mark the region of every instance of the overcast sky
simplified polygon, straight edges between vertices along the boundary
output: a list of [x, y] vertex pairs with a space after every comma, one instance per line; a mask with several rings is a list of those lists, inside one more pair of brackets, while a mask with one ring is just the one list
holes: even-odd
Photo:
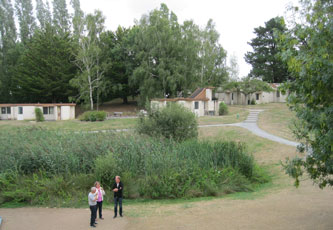
[[263, 26], [265, 22], [274, 17], [279, 16], [285, 16], [286, 8], [291, 3], [296, 4], [298, 0], [163, 0], [81, 0], [81, 8], [88, 13], [92, 12], [96, 9], [101, 10], [106, 18], [106, 25], [107, 29], [115, 30], [120, 25], [126, 27], [133, 25], [135, 19], [139, 19], [143, 15], [154, 9], [159, 7], [161, 3], [166, 3], [169, 9], [173, 11], [178, 17], [179, 23], [191, 19], [202, 28], [211, 17], [216, 24], [216, 28], [220, 35], [220, 44], [227, 50], [228, 56], [234, 53], [237, 57], [240, 70], [240, 77], [246, 76], [252, 67], [244, 61], [244, 55], [247, 51], [251, 51], [251, 47], [247, 44], [254, 36], [253, 31], [255, 27]]

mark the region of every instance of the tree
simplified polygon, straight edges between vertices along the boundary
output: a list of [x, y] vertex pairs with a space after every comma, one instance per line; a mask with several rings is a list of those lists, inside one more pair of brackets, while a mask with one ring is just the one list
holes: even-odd
[[31, 38], [36, 27], [35, 19], [33, 15], [33, 8], [31, 0], [15, 0], [16, 16], [17, 14], [20, 28], [20, 34], [21, 42], [26, 43], [29, 38]]
[[14, 10], [11, 1], [7, 0], [1, 0], [0, 3], [0, 102], [4, 102], [7, 103], [13, 101], [11, 93], [13, 74], [19, 54], [20, 54], [19, 50], [20, 45], [16, 44], [17, 40], [17, 36], [14, 15]]
[[229, 75], [229, 79], [232, 81], [238, 81], [239, 79], [239, 68], [237, 60], [237, 56], [233, 54], [233, 55], [230, 56], [229, 61], [228, 71]]
[[226, 56], [226, 52], [223, 48], [218, 42], [219, 38], [219, 33], [215, 30], [215, 25], [211, 18], [207, 24], [205, 28], [201, 33], [201, 37], [200, 39], [201, 43], [199, 52], [200, 72], [200, 84], [202, 87], [209, 86], [221, 86], [224, 81], [225, 83], [227, 79]]
[[332, 41], [333, 33], [333, 2], [324, 0], [306, 0], [300, 1], [302, 8], [295, 8], [295, 14], [299, 15], [303, 22], [293, 21], [293, 25], [290, 31], [286, 34], [280, 34], [280, 40], [283, 47], [281, 55], [288, 64], [289, 70], [292, 74], [295, 80], [286, 84], [284, 89], [289, 91], [288, 103], [291, 109], [296, 112], [300, 124], [295, 127], [295, 133], [302, 143], [299, 147], [300, 152], [308, 151], [306, 158], [297, 158], [287, 161], [286, 168], [288, 174], [294, 177], [296, 186], [299, 186], [299, 178], [305, 171], [309, 174], [310, 178], [322, 188], [333, 185], [333, 101], [333, 45]]
[[70, 31], [70, 20], [66, 2], [66, 0], [53, 0], [53, 23], [56, 27], [59, 33], [63, 33], [62, 34]]
[[16, 97], [18, 102], [27, 102], [29, 103], [44, 102], [48, 103], [53, 102], [68, 102], [68, 97], [74, 94], [73, 88], [69, 86], [69, 81], [75, 76], [77, 69], [73, 62], [74, 62], [74, 57], [73, 55], [75, 47], [72, 39], [68, 33], [63, 35], [58, 34], [55, 28], [47, 23], [45, 30], [37, 30], [33, 37], [26, 44], [24, 52], [18, 62], [15, 79], [15, 89], [13, 86], [13, 93]]
[[114, 33], [110, 31], [103, 33], [101, 37], [102, 55], [102, 59], [105, 60], [110, 59], [106, 62], [108, 63], [105, 73], [105, 78], [108, 82], [110, 86], [107, 98], [110, 99], [117, 98], [119, 97], [123, 99], [123, 103], [128, 103], [128, 96], [137, 96], [137, 86], [129, 84], [129, 79], [133, 72], [135, 65], [135, 56], [134, 52], [132, 48], [132, 43], [134, 39], [135, 33], [135, 28], [129, 28], [127, 29], [119, 26], [117, 30]]
[[78, 52], [76, 55], [76, 64], [80, 70], [80, 72], [75, 78], [71, 80], [71, 85], [75, 87], [79, 90], [79, 95], [73, 99], [80, 101], [83, 100], [85, 104], [90, 104], [90, 109], [93, 110], [94, 108], [94, 99], [96, 96], [97, 106], [98, 104], [98, 99], [102, 91], [104, 72], [105, 67], [101, 59], [101, 55], [102, 51], [100, 47], [100, 37], [104, 29], [104, 23], [105, 19], [100, 11], [95, 11], [95, 14], [89, 14], [80, 20], [76, 21], [77, 25], [76, 25], [80, 30], [78, 33], [78, 44], [79, 42]]
[[251, 40], [248, 44], [252, 46], [254, 52], [247, 52], [245, 55], [245, 61], [252, 65], [252, 69], [249, 75], [252, 78], [258, 78], [271, 83], [279, 83], [284, 82], [290, 79], [290, 75], [288, 71], [286, 63], [282, 61], [278, 54], [280, 50], [277, 39], [278, 35], [277, 36], [275, 32], [284, 33], [287, 31], [284, 20], [282, 17], [271, 18], [268, 22], [265, 22], [265, 27], [258, 27], [253, 30], [256, 35], [256, 37]]
[[137, 26], [138, 30], [133, 48], [139, 65], [134, 70], [133, 75], [131, 78], [131, 84], [139, 85], [140, 97], [140, 102], [142, 106], [147, 100], [155, 97], [164, 97], [167, 95], [175, 96], [177, 93], [177, 89], [181, 88], [179, 84], [179, 80], [181, 76], [181, 70], [183, 62], [181, 60], [182, 56], [181, 47], [181, 34], [180, 27], [178, 23], [177, 17], [174, 13], [169, 11], [168, 7], [164, 4], [162, 4], [159, 10], [154, 10], [147, 15], [144, 15]]
[[46, 24], [52, 24], [52, 18], [49, 6], [49, 2], [47, 1], [45, 5], [43, 1], [44, 0], [36, 0], [36, 10], [37, 18], [39, 22], [40, 28], [44, 29], [46, 26]]
[[236, 91], [244, 94], [246, 98], [247, 101], [253, 93], [262, 91], [265, 92], [270, 92], [273, 90], [271, 86], [267, 83], [261, 80], [257, 79], [252, 79], [248, 77], [245, 78], [241, 80], [243, 81], [231, 81], [225, 84], [223, 87], [224, 90], [234, 90]]

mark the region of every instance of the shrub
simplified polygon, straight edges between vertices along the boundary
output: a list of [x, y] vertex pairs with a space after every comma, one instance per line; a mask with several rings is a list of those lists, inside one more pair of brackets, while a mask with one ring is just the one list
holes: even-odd
[[92, 121], [90, 122], [99, 121], [104, 121], [106, 118], [107, 113], [104, 111], [88, 111], [84, 112], [81, 116], [80, 114], [79, 120], [82, 121]]
[[255, 99], [252, 99], [251, 101], [251, 105], [255, 105], [256, 103]]
[[228, 114], [228, 109], [227, 105], [223, 102], [222, 101], [219, 105], [219, 115], [224, 115]]
[[35, 118], [37, 122], [43, 122], [45, 119], [42, 112], [40, 108], [35, 108]]
[[165, 107], [161, 109], [149, 109], [147, 117], [141, 115], [138, 123], [137, 128], [138, 133], [148, 135], [154, 137], [162, 137], [178, 141], [182, 141], [193, 138], [197, 138], [198, 134], [196, 115], [186, 108], [178, 104], [174, 103], [170, 103]]

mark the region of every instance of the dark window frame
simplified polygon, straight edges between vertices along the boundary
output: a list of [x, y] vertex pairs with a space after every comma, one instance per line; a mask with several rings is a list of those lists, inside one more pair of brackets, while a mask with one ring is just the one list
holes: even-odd
[[278, 97], [279, 99], [280, 95], [280, 91], [276, 91], [276, 97]]
[[19, 115], [23, 115], [23, 107], [21, 106], [19, 107], [18, 108], [18, 113]]
[[199, 109], [199, 102], [197, 101], [193, 103], [195, 104], [194, 105], [195, 109]]
[[259, 100], [260, 96], [260, 94], [258, 93], [256, 93], [256, 100]]

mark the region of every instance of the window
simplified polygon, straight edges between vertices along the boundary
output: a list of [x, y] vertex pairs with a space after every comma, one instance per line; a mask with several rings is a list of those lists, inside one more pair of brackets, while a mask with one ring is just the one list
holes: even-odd
[[11, 114], [11, 107], [1, 107], [1, 114]]
[[276, 97], [280, 97], [280, 91], [277, 91], [276, 93]]
[[23, 114], [23, 107], [18, 107], [18, 114]]
[[232, 100], [234, 100], [234, 96], [232, 92]]
[[43, 114], [46, 115], [51, 114], [49, 115], [54, 114], [54, 107], [43, 107]]
[[195, 102], [195, 109], [199, 109], [199, 102]]
[[256, 96], [256, 100], [259, 100], [259, 94], [257, 92]]

